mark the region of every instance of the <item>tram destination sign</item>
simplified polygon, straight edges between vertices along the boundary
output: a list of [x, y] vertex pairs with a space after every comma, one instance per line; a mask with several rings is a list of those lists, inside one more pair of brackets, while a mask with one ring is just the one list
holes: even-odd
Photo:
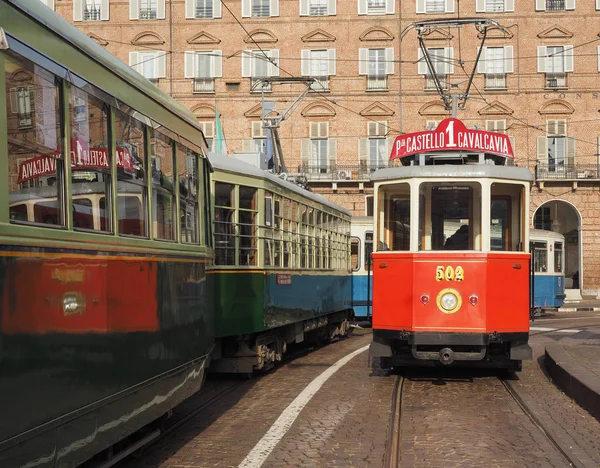
[[438, 151], [472, 151], [489, 153], [509, 158], [514, 158], [513, 150], [508, 136], [501, 133], [484, 131], [467, 128], [462, 121], [454, 118], [449, 118], [442, 121], [435, 130], [412, 133], [397, 136], [394, 142], [390, 156], [390, 160], [396, 159], [420, 153]]

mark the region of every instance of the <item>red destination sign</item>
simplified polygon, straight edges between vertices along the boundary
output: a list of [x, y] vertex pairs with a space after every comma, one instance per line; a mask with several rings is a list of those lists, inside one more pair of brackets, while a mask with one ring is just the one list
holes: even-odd
[[[73, 170], [98, 169], [109, 170], [108, 155], [108, 151], [106, 147], [94, 148], [88, 148], [86, 144], [79, 139], [71, 140], [71, 162]], [[19, 164], [19, 172], [18, 183], [43, 176], [51, 175], [56, 173], [56, 160], [61, 157], [60, 151], [27, 160]], [[131, 154], [127, 148], [117, 147], [117, 167], [125, 170], [129, 172], [134, 172], [135, 170]]]
[[390, 160], [420, 153], [436, 151], [472, 151], [490, 153], [510, 158], [514, 158], [513, 150], [508, 136], [504, 134], [471, 129], [466, 128], [463, 122], [454, 118], [449, 118], [442, 121], [434, 131], [426, 131], [396, 136], [391, 152]]

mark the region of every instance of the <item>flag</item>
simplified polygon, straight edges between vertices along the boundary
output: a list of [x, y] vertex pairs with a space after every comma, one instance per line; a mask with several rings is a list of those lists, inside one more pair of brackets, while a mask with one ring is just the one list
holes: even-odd
[[227, 154], [227, 149], [224, 135], [219, 113], [217, 108], [215, 108], [216, 117], [215, 132], [215, 145], [214, 152], [218, 154]]

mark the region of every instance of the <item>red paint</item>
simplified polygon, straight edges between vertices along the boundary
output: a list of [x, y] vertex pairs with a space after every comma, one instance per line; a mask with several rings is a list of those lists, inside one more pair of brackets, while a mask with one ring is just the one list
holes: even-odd
[[[155, 262], [136, 260], [99, 260], [92, 257], [49, 259], [20, 257], [7, 265], [4, 290], [10, 292], [3, 297], [2, 331], [6, 334], [37, 334], [60, 333], [80, 334], [87, 333], [113, 333], [137, 331], [156, 331], [159, 327], [157, 296], [157, 270]], [[72, 309], [65, 309], [65, 303], [79, 306]]]
[[494, 154], [510, 158], [514, 158], [513, 150], [508, 136], [497, 132], [489, 132], [467, 128], [462, 121], [454, 118], [449, 118], [442, 121], [434, 131], [426, 131], [400, 135], [396, 137], [391, 151], [390, 160], [425, 152], [438, 151], [474, 151]]
[[[458, 253], [434, 252], [430, 253], [376, 252], [373, 256], [373, 329], [402, 330], [417, 332], [443, 332], [486, 333], [529, 332], [529, 276], [528, 271], [529, 253], [480, 253], [476, 252]], [[456, 312], [448, 315], [439, 310], [436, 300], [440, 291], [451, 287], [462, 295], [462, 307]], [[464, 281], [436, 281], [436, 270], [438, 266], [462, 267], [464, 271]], [[469, 298], [475, 294], [478, 299], [475, 305], [471, 304]], [[431, 299], [423, 304], [422, 295], [428, 295]], [[387, 264], [387, 268], [379, 268], [383, 264]], [[514, 265], [521, 265], [517, 270]]]

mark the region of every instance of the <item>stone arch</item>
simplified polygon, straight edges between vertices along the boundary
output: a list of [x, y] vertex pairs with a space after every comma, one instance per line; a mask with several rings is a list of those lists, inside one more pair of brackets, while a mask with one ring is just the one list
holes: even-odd
[[166, 41], [157, 33], [153, 31], [145, 31], [138, 34], [132, 39], [131, 43], [138, 46], [149, 45], [158, 45], [165, 44]]
[[424, 116], [445, 116], [445, 117], [449, 116], [449, 111], [445, 108], [444, 104], [438, 101], [430, 101], [422, 106], [418, 111], [419, 115]]
[[335, 109], [328, 104], [319, 102], [317, 102], [306, 105], [300, 114], [304, 117], [332, 117], [336, 115]]
[[571, 114], [575, 113], [575, 108], [569, 103], [561, 99], [555, 99], [547, 102], [543, 104], [538, 112], [543, 115], [555, 114], [556, 115], [564, 114], [562, 115]]
[[197, 119], [205, 120], [206, 119], [214, 119], [216, 114], [215, 107], [208, 104], [203, 103], [195, 106], [191, 108], [191, 112], [195, 115]]
[[279, 41], [276, 35], [268, 30], [264, 29], [255, 29], [246, 36], [244, 40], [245, 43], [275, 43]]
[[32, 81], [33, 77], [33, 75], [27, 70], [20, 68], [11, 73], [8, 80], [11, 82], [25, 82]]
[[390, 41], [394, 40], [394, 35], [390, 31], [385, 28], [375, 26], [368, 29], [362, 33], [359, 37], [360, 41]]
[[[552, 230], [560, 233], [565, 236], [565, 284], [566, 300], [581, 300], [581, 291], [583, 287], [585, 274], [582, 253], [582, 222], [583, 218], [581, 212], [572, 202], [559, 198], [554, 198], [543, 202], [536, 208], [532, 216], [532, 226], [543, 229]], [[579, 275], [579, 286], [575, 288], [572, 283], [572, 276], [577, 271]]]

